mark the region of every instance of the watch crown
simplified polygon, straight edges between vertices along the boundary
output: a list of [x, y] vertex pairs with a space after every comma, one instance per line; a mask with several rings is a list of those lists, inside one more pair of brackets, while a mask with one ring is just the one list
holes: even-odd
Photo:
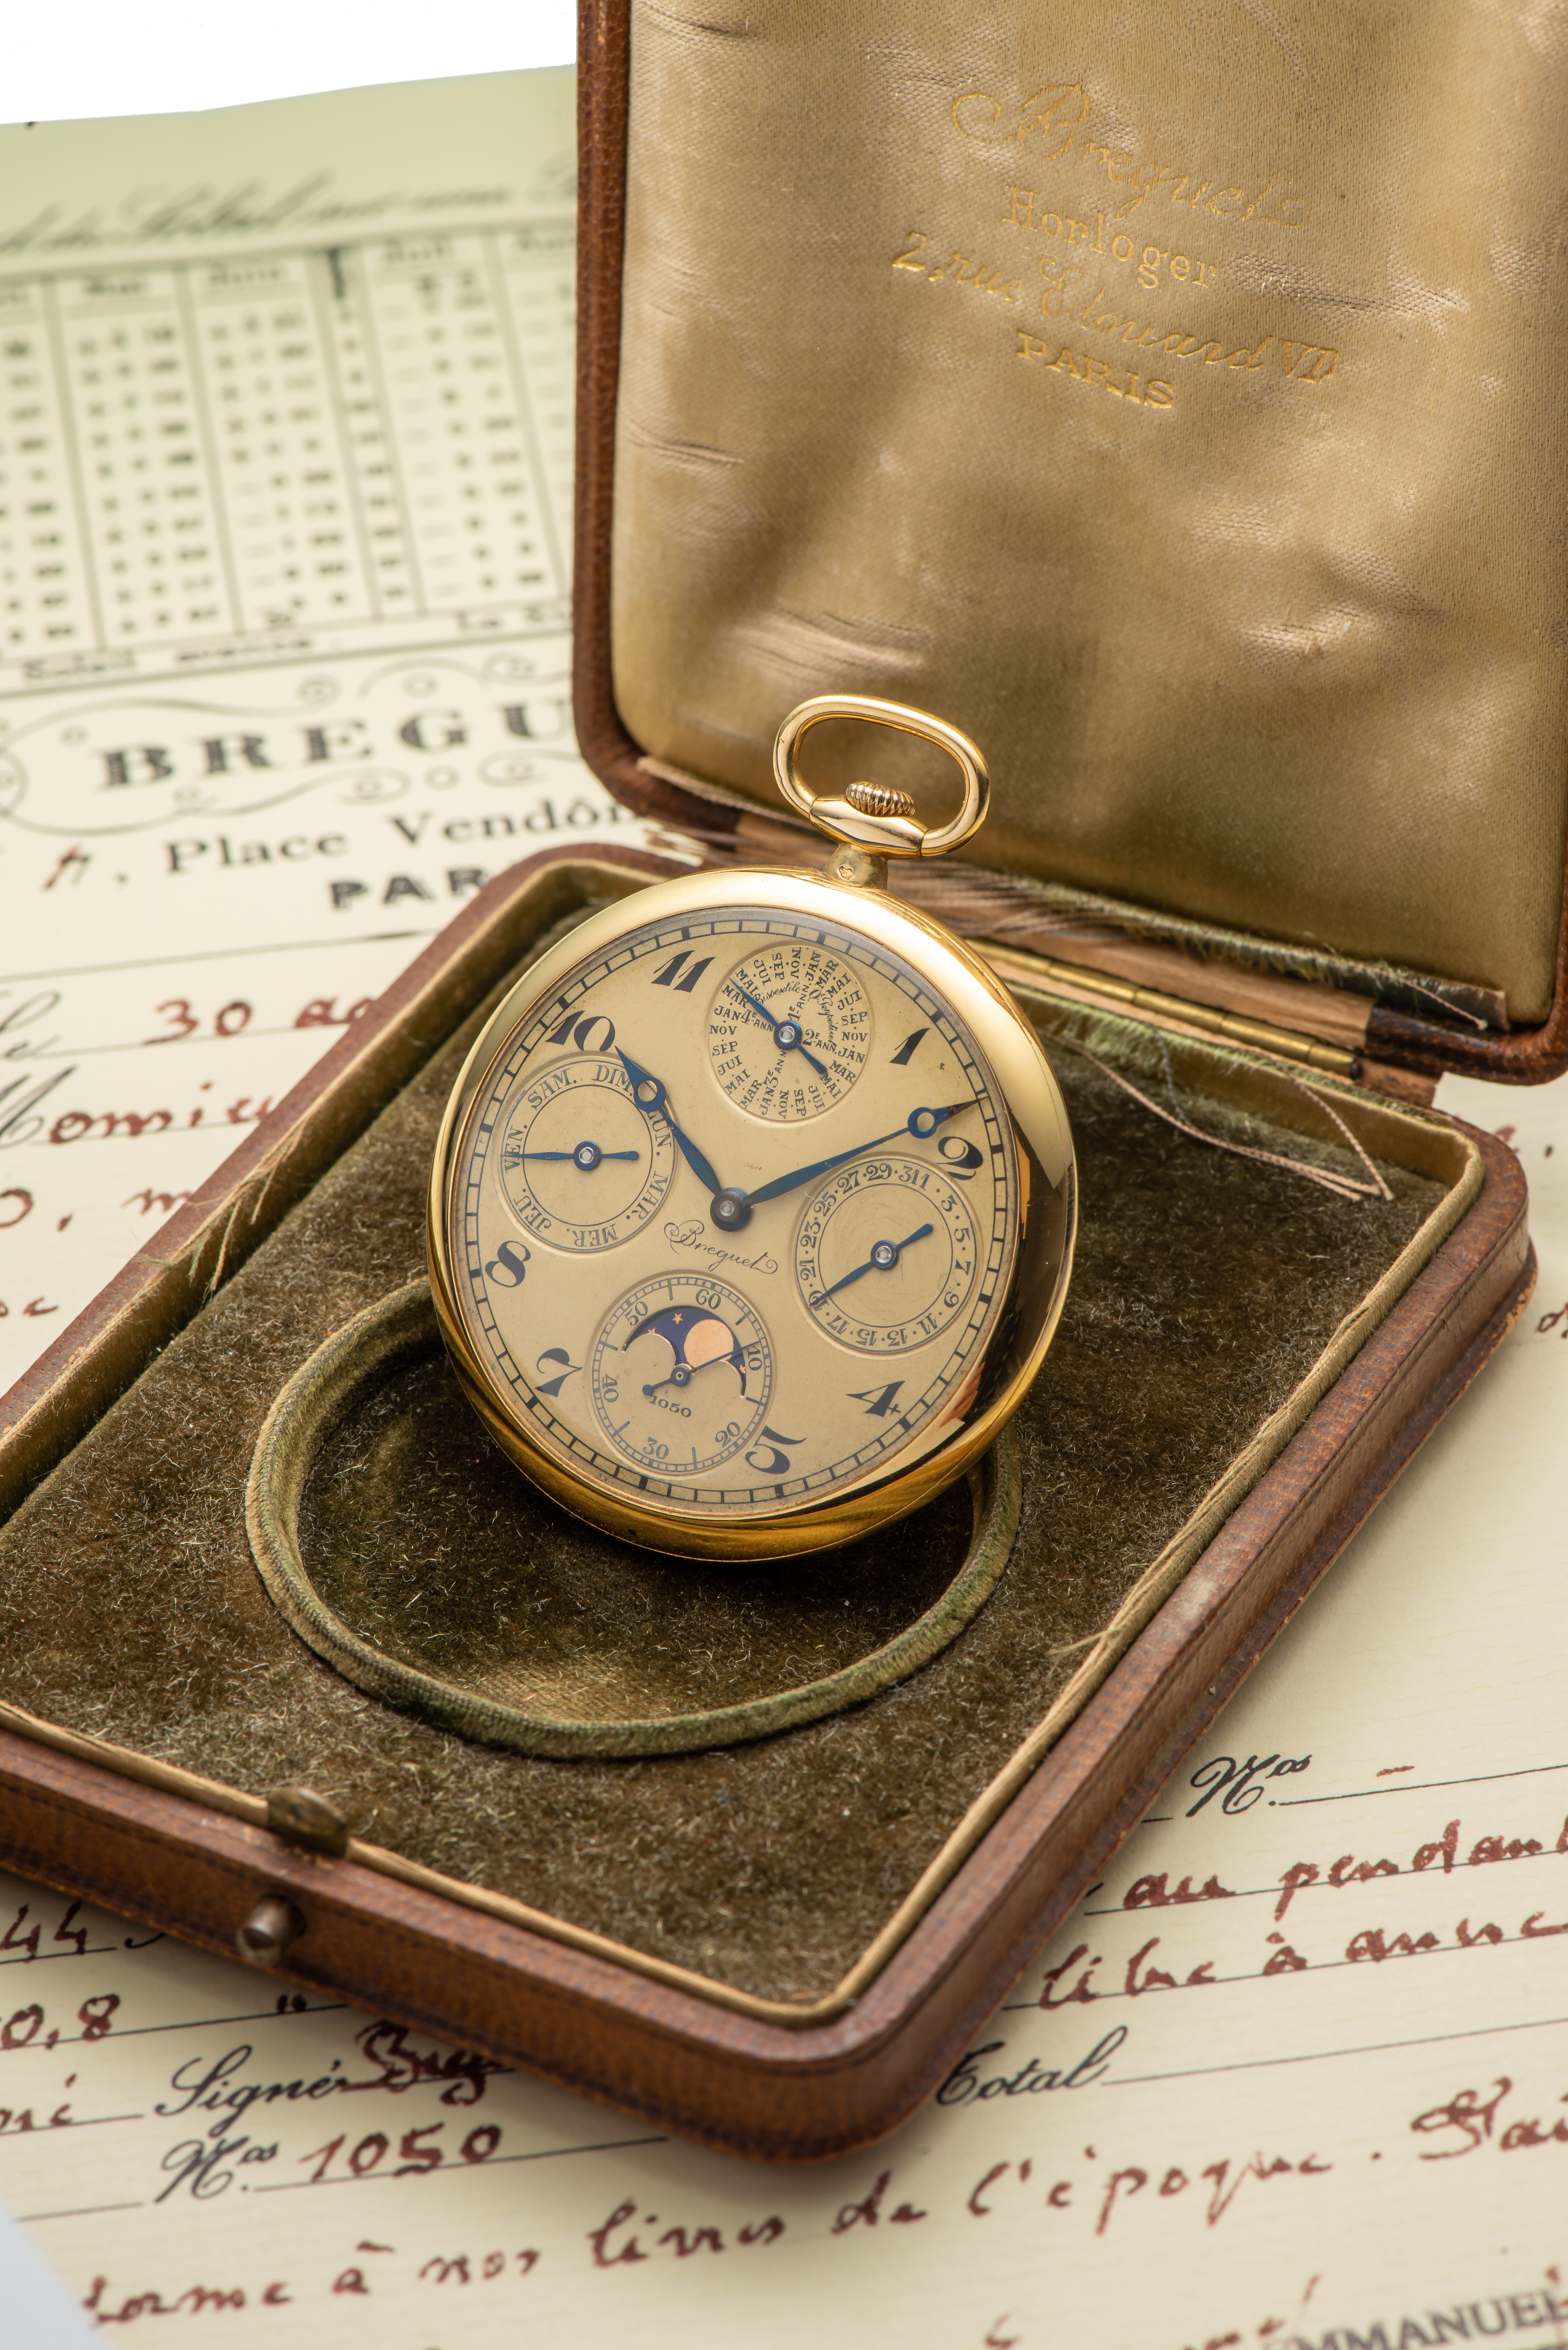
[[849, 806], [859, 813], [878, 817], [895, 816], [911, 818], [915, 813], [915, 801], [909, 794], [891, 787], [878, 786], [864, 782], [855, 782], [846, 788], [845, 797]]
[[[786, 803], [835, 840], [853, 844], [881, 860], [890, 856], [932, 858], [960, 847], [985, 818], [991, 785], [985, 762], [977, 746], [955, 727], [928, 712], [870, 696], [826, 694], [801, 703], [784, 722], [774, 744], [774, 776]], [[916, 819], [916, 800], [902, 789], [854, 782], [839, 796], [815, 795], [799, 774], [796, 755], [802, 737], [813, 726], [828, 718], [860, 720], [922, 738], [948, 754], [959, 766], [963, 786], [960, 810], [945, 823], [930, 827]], [[829, 868], [836, 878], [846, 878], [836, 858]]]

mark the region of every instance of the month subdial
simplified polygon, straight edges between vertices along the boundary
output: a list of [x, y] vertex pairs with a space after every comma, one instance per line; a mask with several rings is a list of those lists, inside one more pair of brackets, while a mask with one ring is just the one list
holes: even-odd
[[753, 1442], [763, 1427], [773, 1387], [774, 1354], [768, 1332], [752, 1305], [731, 1285], [694, 1273], [674, 1273], [646, 1281], [622, 1298], [605, 1320], [590, 1350], [590, 1383], [595, 1410], [607, 1437], [618, 1452], [661, 1479], [687, 1480], [708, 1473]]
[[794, 941], [758, 952], [736, 968], [720, 988], [709, 1016], [708, 1048], [717, 1081], [732, 1100], [752, 1115], [773, 1121], [808, 1118], [830, 1108], [848, 1093], [863, 1068], [871, 1035], [871, 1011], [859, 981], [846, 962], [815, 944]]
[[617, 1245], [644, 1228], [662, 1204], [676, 1167], [674, 1140], [665, 1121], [647, 1119], [638, 1106], [625, 1069], [614, 1056], [587, 1055], [565, 1057], [542, 1070], [524, 1086], [509, 1106], [499, 1157], [501, 1188], [514, 1212], [531, 1233], [561, 1250], [591, 1251]]
[[817, 1326], [846, 1347], [872, 1353], [909, 1352], [940, 1336], [962, 1313], [973, 1289], [980, 1255], [975, 1223], [964, 1197], [940, 1170], [909, 1157], [876, 1157], [846, 1168], [812, 1194], [802, 1215], [795, 1245], [795, 1274], [801, 1300]]

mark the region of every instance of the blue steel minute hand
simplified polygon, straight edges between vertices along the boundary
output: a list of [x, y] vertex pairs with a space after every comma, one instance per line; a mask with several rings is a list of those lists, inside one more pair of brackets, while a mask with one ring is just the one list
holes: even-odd
[[669, 1106], [664, 1085], [617, 1046], [617, 1052], [630, 1082], [634, 1100], [643, 1112], [661, 1116], [690, 1167], [711, 1193], [718, 1193], [722, 1188], [708, 1159], [694, 1142], [683, 1132]]
[[903, 1126], [856, 1147], [780, 1177], [744, 1195], [749, 1209], [784, 1195], [883, 1145], [907, 1134], [918, 1140], [928, 1139], [946, 1121], [975, 1105], [970, 1101], [940, 1107], [919, 1107], [912, 1112]]

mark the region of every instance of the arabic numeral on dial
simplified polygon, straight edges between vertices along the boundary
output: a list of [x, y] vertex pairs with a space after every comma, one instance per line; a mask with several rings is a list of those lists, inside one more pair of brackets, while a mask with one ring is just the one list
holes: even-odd
[[656, 972], [651, 983], [657, 986], [672, 987], [675, 992], [691, 993], [706, 971], [710, 967], [714, 958], [707, 957], [696, 962], [683, 975], [678, 976], [690, 958], [690, 949], [679, 951]]
[[714, 1443], [721, 1447], [732, 1444], [741, 1433], [741, 1422], [732, 1420], [715, 1432]]
[[749, 1466], [760, 1476], [778, 1478], [787, 1472], [792, 1465], [789, 1454], [778, 1448], [799, 1444], [803, 1440], [789, 1437], [764, 1426], [761, 1433], [767, 1442], [748, 1451], [745, 1457]]
[[537, 1358], [536, 1370], [542, 1369], [547, 1364], [561, 1366], [558, 1375], [537, 1384], [537, 1393], [553, 1399], [559, 1395], [567, 1377], [575, 1375], [581, 1367], [571, 1363], [567, 1350], [556, 1347], [545, 1350]]
[[939, 1154], [947, 1164], [953, 1179], [961, 1181], [971, 1180], [983, 1162], [982, 1153], [974, 1143], [955, 1136], [946, 1136], [938, 1145]]
[[[563, 1045], [571, 1041], [579, 1052], [596, 1051], [607, 1055], [613, 1049], [616, 1033], [613, 1022], [604, 1015], [589, 1015], [578, 1019], [569, 1013], [556, 1028], [548, 1034], [545, 1041], [551, 1045]], [[589, 1041], [595, 1030], [601, 1028], [605, 1031], [602, 1042], [595, 1045]]]
[[521, 1285], [525, 1277], [526, 1265], [531, 1253], [526, 1246], [508, 1240], [500, 1245], [496, 1257], [483, 1266], [487, 1280], [504, 1288], [513, 1289]]
[[896, 1380], [884, 1387], [863, 1391], [850, 1391], [850, 1399], [865, 1403], [868, 1416], [888, 1417], [894, 1409], [903, 1381]]
[[618, 1401], [618, 1382], [615, 1378], [607, 1376], [600, 1381], [600, 1391], [605, 1402], [613, 1405]]
[[699, 1287], [695, 1290], [695, 1303], [705, 1311], [718, 1313], [723, 1303], [722, 1294], [718, 1289]]

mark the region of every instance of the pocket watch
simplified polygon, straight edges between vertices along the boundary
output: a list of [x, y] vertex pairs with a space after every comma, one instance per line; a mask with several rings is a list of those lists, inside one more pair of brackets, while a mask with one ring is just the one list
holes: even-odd
[[[1065, 1108], [1037, 1035], [984, 962], [942, 924], [888, 893], [888, 859], [934, 857], [959, 847], [984, 820], [990, 779], [977, 746], [942, 720], [881, 699], [843, 694], [803, 702], [780, 729], [773, 765], [782, 795], [835, 843], [825, 871], [702, 870], [648, 887], [589, 917], [527, 970], [485, 1024], [455, 1085], [438, 1139], [429, 1199], [429, 1258], [436, 1315], [461, 1383], [491, 1435], [535, 1484], [580, 1517], [639, 1545], [691, 1558], [777, 1557], [846, 1543], [932, 1499], [991, 1443], [1020, 1403], [1054, 1334], [1069, 1278], [1075, 1220], [1075, 1161]], [[800, 777], [797, 753], [812, 725], [847, 716], [925, 737], [957, 761], [963, 803], [950, 822], [928, 829], [909, 794], [864, 784], [816, 797]]]

